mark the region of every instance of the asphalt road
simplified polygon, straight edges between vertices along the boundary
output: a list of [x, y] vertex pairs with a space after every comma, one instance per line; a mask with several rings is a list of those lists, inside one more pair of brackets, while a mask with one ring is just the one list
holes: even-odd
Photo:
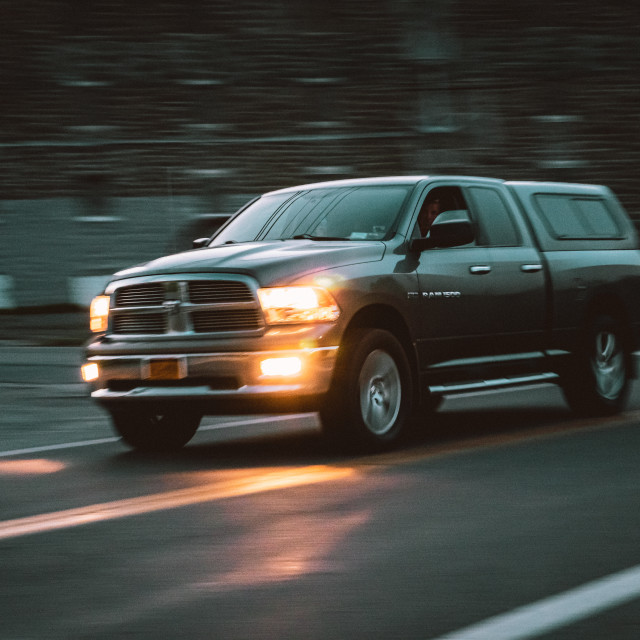
[[607, 420], [575, 420], [554, 387], [543, 387], [446, 401], [428, 437], [400, 451], [378, 456], [337, 457], [322, 451], [315, 416], [208, 418], [190, 445], [177, 455], [150, 456], [129, 452], [113, 434], [105, 415], [88, 400], [75, 375], [76, 350], [28, 351], [6, 348], [0, 354], [0, 640], [52, 638], [303, 638], [307, 639], [396, 638], [475, 640], [525, 639], [636, 640], [640, 637], [640, 513], [637, 488], [640, 484], [640, 393], [636, 385], [626, 414]]

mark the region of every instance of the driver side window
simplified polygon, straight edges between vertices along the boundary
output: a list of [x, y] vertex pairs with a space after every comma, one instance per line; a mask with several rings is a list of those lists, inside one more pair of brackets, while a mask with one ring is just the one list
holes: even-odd
[[435, 186], [427, 192], [420, 208], [416, 225], [412, 234], [412, 238], [428, 238], [431, 227], [436, 220], [451, 220], [462, 219], [471, 220], [467, 204], [461, 189], [454, 186]]

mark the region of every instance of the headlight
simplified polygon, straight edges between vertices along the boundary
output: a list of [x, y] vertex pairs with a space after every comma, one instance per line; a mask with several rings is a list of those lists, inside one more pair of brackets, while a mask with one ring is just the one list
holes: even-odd
[[90, 382], [94, 381], [98, 379], [100, 374], [98, 364], [94, 363], [88, 363], [81, 366], [81, 371], [84, 382]]
[[268, 324], [323, 322], [333, 322], [339, 317], [340, 311], [335, 301], [329, 292], [319, 287], [298, 286], [257, 289], [261, 306]]
[[90, 308], [90, 329], [94, 332], [103, 332], [107, 330], [110, 299], [109, 296], [100, 295], [94, 298], [91, 303]]

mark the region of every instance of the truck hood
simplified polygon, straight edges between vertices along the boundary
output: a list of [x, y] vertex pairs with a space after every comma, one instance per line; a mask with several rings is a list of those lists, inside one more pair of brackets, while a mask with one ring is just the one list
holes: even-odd
[[321, 241], [301, 240], [276, 241], [232, 244], [194, 250], [159, 258], [119, 272], [114, 275], [114, 280], [151, 275], [186, 273], [231, 273], [247, 275], [253, 277], [263, 286], [285, 284], [307, 274], [337, 267], [382, 260], [386, 245], [382, 242]]

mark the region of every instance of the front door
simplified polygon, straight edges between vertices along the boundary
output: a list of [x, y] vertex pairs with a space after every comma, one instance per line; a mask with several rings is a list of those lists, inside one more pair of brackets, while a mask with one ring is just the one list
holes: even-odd
[[488, 297], [489, 253], [486, 247], [468, 246], [459, 248], [431, 249], [422, 252], [417, 270], [419, 286], [419, 310], [421, 318], [422, 333], [419, 348], [422, 362], [432, 364], [447, 360], [482, 356], [488, 354], [487, 338], [492, 332], [491, 315], [487, 308]]

